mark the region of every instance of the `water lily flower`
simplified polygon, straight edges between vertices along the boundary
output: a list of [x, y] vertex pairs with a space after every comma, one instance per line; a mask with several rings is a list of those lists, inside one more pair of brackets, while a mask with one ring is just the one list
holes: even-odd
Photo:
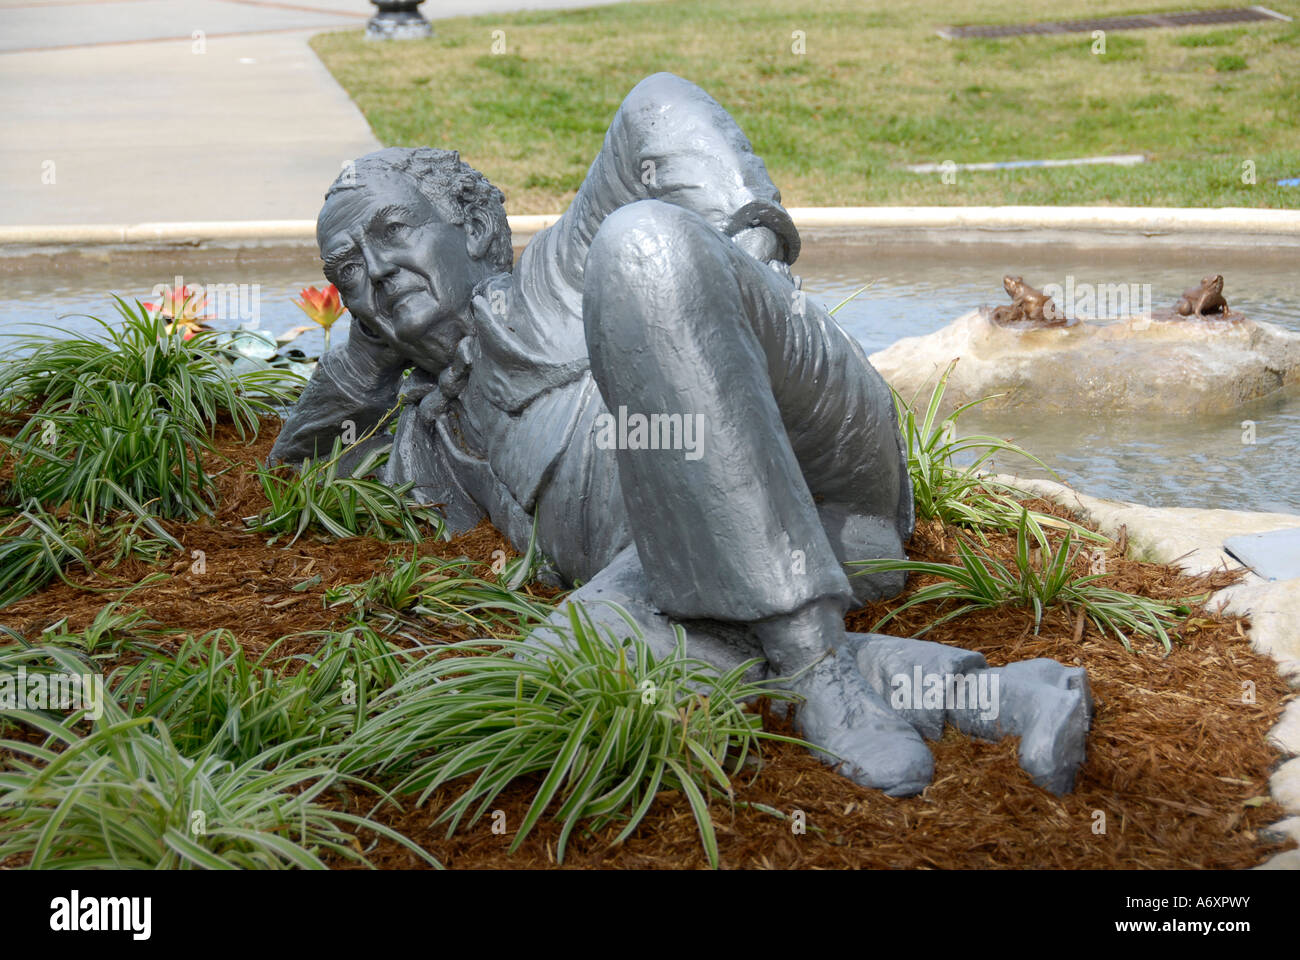
[[301, 299], [293, 301], [311, 320], [323, 328], [325, 339], [325, 351], [329, 350], [330, 328], [347, 309], [342, 305], [339, 293], [335, 285], [331, 284], [323, 290], [319, 290], [314, 286], [304, 288], [301, 292]]
[[200, 290], [193, 290], [189, 287], [183, 285], [178, 288], [163, 286], [158, 303], [146, 302], [142, 304], [155, 318], [167, 321], [164, 330], [165, 335], [170, 336], [178, 330], [182, 331], [184, 340], [189, 340], [199, 332], [208, 328], [203, 322], [207, 296]]

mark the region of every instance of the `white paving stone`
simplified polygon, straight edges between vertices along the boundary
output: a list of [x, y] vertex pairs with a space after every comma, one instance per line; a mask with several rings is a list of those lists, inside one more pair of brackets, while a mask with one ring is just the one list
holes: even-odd
[[1264, 870], [1300, 870], [1300, 849], [1285, 851], [1276, 855], [1253, 869]]
[[1281, 751], [1291, 756], [1300, 755], [1300, 699], [1296, 699], [1287, 705], [1279, 721], [1270, 732], [1269, 741]]
[[1300, 843], [1300, 816], [1290, 816], [1275, 824], [1271, 825], [1267, 828], [1267, 832], [1292, 838]]
[[1276, 802], [1290, 814], [1300, 814], [1300, 756], [1285, 762], [1276, 770], [1270, 779], [1270, 789]]

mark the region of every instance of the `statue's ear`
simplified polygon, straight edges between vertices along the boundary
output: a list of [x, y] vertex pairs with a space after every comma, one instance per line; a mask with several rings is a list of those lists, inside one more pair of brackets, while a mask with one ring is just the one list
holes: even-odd
[[495, 218], [486, 210], [481, 207], [472, 207], [467, 209], [464, 225], [467, 249], [471, 257], [476, 260], [483, 259], [488, 252], [495, 237], [496, 229]]

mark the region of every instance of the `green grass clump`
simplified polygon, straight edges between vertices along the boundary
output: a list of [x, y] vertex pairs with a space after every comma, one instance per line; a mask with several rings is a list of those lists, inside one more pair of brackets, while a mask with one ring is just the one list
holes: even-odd
[[364, 583], [343, 585], [326, 591], [325, 602], [331, 607], [352, 606], [352, 615], [359, 621], [378, 623], [386, 630], [399, 632], [420, 643], [429, 640], [428, 620], [443, 625], [469, 627], [482, 635], [516, 640], [549, 616], [554, 604], [519, 592], [522, 581], [518, 572], [528, 570], [528, 557], [518, 558], [503, 569], [500, 580], [494, 582], [475, 575], [476, 562], [463, 558], [446, 560], [433, 557], [414, 556], [409, 559], [391, 557], [385, 570]]
[[285, 466], [256, 472], [269, 506], [256, 516], [244, 518], [250, 529], [275, 533], [269, 542], [274, 543], [282, 535], [292, 533], [289, 543], [295, 542], [312, 527], [321, 528], [334, 537], [371, 536], [380, 539], [404, 538], [416, 542], [426, 538], [421, 523], [429, 527], [434, 538], [446, 537], [445, 524], [440, 513], [430, 505], [418, 504], [407, 498], [414, 482], [389, 486], [367, 476], [379, 468], [388, 454], [388, 446], [372, 450], [346, 477], [339, 474], [339, 461], [345, 450], [336, 437], [330, 458], [318, 461], [305, 460], [300, 470]]
[[1243, 29], [1231, 29], [1200, 32], [1175, 36], [1172, 41], [1179, 46], [1188, 47], [1207, 47], [1231, 45], [1247, 32]]
[[[973, 530], [983, 539], [983, 530], [1014, 531], [1026, 511], [1017, 500], [1018, 490], [983, 473], [983, 468], [995, 456], [1012, 454], [1051, 471], [1042, 461], [1008, 440], [986, 435], [957, 435], [956, 421], [965, 412], [994, 397], [987, 397], [958, 406], [942, 423], [938, 418], [948, 379], [958, 361], [954, 360], [939, 378], [922, 414], [891, 388], [904, 441], [918, 520], [935, 520]], [[1075, 536], [1099, 542], [1108, 542], [1106, 538], [1079, 525], [1038, 511], [1027, 511], [1029, 522], [1041, 534], [1041, 526], [1070, 530]], [[958, 459], [977, 453], [972, 462], [959, 466]]]
[[11, 500], [36, 500], [49, 507], [68, 504], [78, 511], [88, 507], [96, 520], [128, 508], [127, 496], [156, 516], [189, 519], [211, 512], [213, 485], [208, 465], [213, 454], [210, 432], [222, 415], [228, 416], [244, 438], [256, 437], [262, 416], [290, 399], [301, 378], [287, 371], [270, 369], [234, 373], [210, 330], [186, 340], [180, 328], [169, 334], [163, 322], [138, 303], [133, 307], [116, 299], [123, 323], [118, 327], [96, 320], [104, 330], [102, 337], [25, 336], [14, 338], [20, 357], [0, 367], [0, 395], [7, 410], [28, 412], [27, 419], [13, 436], [0, 438], [0, 460], [12, 461]]
[[1168, 631], [1180, 617], [1191, 613], [1187, 606], [1167, 604], [1099, 585], [1102, 573], [1079, 576], [1073, 571], [1079, 547], [1068, 530], [1059, 545], [1053, 550], [1041, 530], [1033, 527], [1026, 511], [1018, 524], [1014, 571], [976, 546], [957, 538], [958, 564], [885, 559], [854, 562], [859, 574], [900, 571], [941, 577], [941, 581], [922, 588], [872, 626], [873, 633], [910, 608], [924, 603], [958, 604], [917, 632], [918, 636], [939, 625], [974, 611], [1008, 605], [1032, 608], [1035, 634], [1048, 607], [1082, 611], [1103, 634], [1112, 633], [1131, 651], [1130, 633], [1158, 640], [1167, 652], [1172, 648]]
[[[1033, 608], [1035, 633], [1039, 630], [1044, 610], [1051, 605], [1082, 609], [1103, 634], [1112, 633], [1131, 651], [1130, 633], [1157, 639], [1167, 651], [1172, 647], [1168, 632], [1177, 613], [1187, 613], [1184, 606], [1172, 606], [1097, 584], [1100, 575], [1074, 576], [1073, 565], [1080, 539], [1105, 544], [1109, 539], [1076, 523], [1024, 507], [1017, 499], [1024, 494], [982, 471], [994, 456], [1013, 453], [1047, 469], [1044, 463], [1015, 444], [989, 435], [957, 436], [956, 420], [966, 411], [991, 398], [984, 398], [958, 406], [946, 420], [938, 423], [938, 415], [955, 359], [938, 379], [923, 413], [893, 393], [907, 452], [918, 520], [933, 520], [971, 532], [987, 545], [986, 531], [1015, 532], [1017, 539], [1015, 572], [957, 536], [959, 564], [936, 564], [910, 560], [870, 560], [854, 562], [859, 574], [899, 571], [943, 576], [943, 582], [922, 588], [871, 627], [875, 632], [910, 607], [932, 601], [961, 603], [929, 624], [920, 633], [971, 611], [1010, 604]], [[1048, 547], [1047, 529], [1064, 531], [1064, 540], [1054, 553]], [[1041, 568], [1031, 561], [1031, 539], [1034, 552], [1049, 558]], [[976, 454], [969, 464], [958, 465], [957, 459]]]
[[0, 416], [8, 430], [0, 439], [0, 463], [12, 472], [0, 503], [0, 608], [63, 576], [64, 565], [75, 561], [90, 569], [90, 554], [108, 551], [114, 564], [131, 555], [157, 561], [164, 551], [180, 546], [153, 518], [192, 519], [211, 512], [215, 489], [210, 468], [214, 450], [210, 432], [222, 416], [229, 418], [243, 438], [256, 437], [263, 416], [291, 398], [302, 380], [295, 373], [267, 368], [235, 373], [212, 332], [200, 332], [187, 341], [181, 328], [168, 334], [165, 323], [137, 303], [132, 307], [117, 297], [120, 326], [98, 321], [103, 333], [90, 337], [67, 337], [61, 332], [10, 337], [11, 358], [0, 365]]
[[[388, 796], [381, 788], [337, 771], [338, 748], [368, 709], [367, 687], [392, 682], [400, 674], [394, 650], [374, 634], [331, 634], [295, 675], [276, 674], [264, 669], [265, 660], [250, 664], [229, 634], [219, 631], [202, 640], [186, 642], [174, 659], [151, 639], [153, 625], [139, 612], [121, 612], [112, 604], [86, 631], [52, 634], [39, 647], [23, 643], [0, 647], [0, 689], [15, 691], [18, 672], [103, 681], [103, 694], [75, 704], [45, 704], [46, 709], [6, 709], [3, 730], [21, 727], [45, 736], [38, 744], [30, 736], [0, 741], [0, 859], [19, 856], [32, 868], [213, 869], [323, 868], [322, 853], [367, 862], [352, 831], [364, 827], [401, 844], [436, 866], [437, 862], [411, 841], [381, 825], [337, 809], [333, 797], [342, 787], [357, 786]], [[145, 655], [136, 667], [121, 666], [104, 680], [95, 660], [127, 650]]]
[[172, 631], [152, 619], [143, 610], [124, 608], [124, 597], [107, 604], [98, 611], [92, 621], [80, 630], [70, 631], [66, 629], [66, 619], [45, 629], [42, 633], [44, 643], [69, 649], [85, 655], [93, 661], [118, 657], [128, 650], [159, 652], [159, 640]]
[[412, 657], [362, 624], [342, 631], [317, 634], [320, 644], [312, 654], [294, 658], [298, 669], [291, 673], [280, 650], [292, 637], [283, 638], [255, 659], [249, 656], [232, 633], [223, 629], [185, 639], [176, 652], [160, 651], [114, 671], [108, 679], [109, 694], [133, 716], [152, 716], [165, 724], [177, 748], [189, 757], [204, 752], [239, 763], [279, 746], [294, 743], [313, 748], [339, 744], [365, 717], [371, 700], [399, 679]]
[[210, 512], [215, 487], [204, 462], [214, 454], [208, 434], [168, 411], [164, 389], [157, 385], [104, 382], [79, 385], [75, 398], [48, 403], [12, 437], [0, 440], [13, 465], [12, 495], [21, 501], [34, 500], [47, 505], [69, 504], [90, 509], [94, 517], [108, 517], [128, 507], [121, 491], [159, 516], [188, 519]]
[[327, 852], [358, 862], [367, 862], [352, 831], [362, 826], [401, 844], [436, 866], [436, 861], [415, 844], [385, 826], [336, 809], [324, 802], [330, 790], [350, 782], [309, 751], [275, 750], [236, 764], [207, 752], [188, 758], [173, 744], [165, 725], [151, 717], [128, 718], [110, 699], [103, 715], [84, 736], [70, 723], [27, 711], [19, 719], [48, 735], [41, 746], [21, 740], [0, 740], [0, 749], [12, 754], [0, 776], [0, 858], [21, 857], [32, 869], [325, 869], [321, 855]]
[[612, 633], [604, 637], [581, 611], [572, 608], [566, 638], [535, 645], [511, 641], [469, 641], [445, 648], [452, 656], [428, 656], [375, 702], [375, 714], [353, 736], [343, 768], [377, 776], [401, 776], [395, 794], [419, 792], [420, 805], [444, 785], [465, 777], [468, 781], [458, 797], [440, 812], [436, 822], [448, 824], [448, 837], [460, 826], [471, 827], [490, 811], [505, 786], [520, 778], [534, 776], [542, 780], [509, 849], [517, 850], [545, 814], [562, 823], [556, 858], [562, 862], [569, 838], [581, 824], [593, 834], [618, 821], [622, 827], [610, 843], [619, 844], [637, 829], [660, 790], [678, 789], [688, 798], [709, 862], [718, 866], [717, 840], [708, 808], [709, 800], [732, 798], [731, 781], [757, 753], [761, 739], [784, 739], [763, 731], [759, 714], [745, 710], [741, 702], [760, 695], [786, 698], [768, 682], [748, 683], [742, 677], [755, 660], [722, 674], [703, 662], [686, 657], [683, 633], [673, 656], [656, 660], [628, 618], [630, 638], [621, 643]]
[[0, 608], [31, 594], [62, 574], [65, 564], [75, 561], [86, 564], [84, 538], [62, 527], [55, 518], [45, 515], [36, 507], [31, 511], [23, 511], [8, 520], [0, 529]]
[[12, 410], [36, 404], [43, 419], [53, 413], [95, 410], [103, 405], [107, 386], [125, 387], [129, 397], [142, 390], [160, 411], [198, 435], [208, 432], [223, 414], [231, 419], [242, 437], [257, 437], [261, 416], [275, 412], [277, 405], [289, 402], [303, 382], [299, 376], [284, 369], [268, 368], [233, 372], [227, 353], [217, 344], [217, 331], [199, 331], [186, 340], [183, 328], [166, 333], [166, 324], [137, 302], [132, 305], [115, 296], [120, 326], [90, 317], [103, 331], [98, 337], [70, 337], [56, 327], [48, 335], [12, 335], [8, 351], [14, 358], [0, 367], [0, 396]]
[[179, 549], [181, 545], [136, 505], [136, 512], [110, 522], [96, 522], [87, 507], [81, 517], [74, 514], [58, 517], [43, 510], [38, 503], [32, 502], [0, 523], [0, 608], [27, 596], [58, 578], [66, 579], [64, 569], [69, 563], [77, 563], [89, 570], [98, 568], [92, 557], [96, 557], [100, 566], [113, 567], [131, 555], [154, 563], [172, 549]]

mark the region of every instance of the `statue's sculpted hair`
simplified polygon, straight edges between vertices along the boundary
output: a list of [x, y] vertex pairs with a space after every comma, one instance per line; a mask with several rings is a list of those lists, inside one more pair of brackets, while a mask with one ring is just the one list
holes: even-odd
[[492, 240], [484, 256], [492, 266], [503, 272], [511, 271], [513, 260], [512, 238], [504, 206], [505, 195], [479, 172], [461, 160], [458, 152], [425, 147], [410, 148], [390, 147], [361, 157], [342, 172], [326, 193], [326, 200], [339, 191], [363, 187], [368, 171], [383, 168], [394, 170], [407, 176], [447, 222], [463, 226], [470, 211], [481, 211], [492, 225]]

